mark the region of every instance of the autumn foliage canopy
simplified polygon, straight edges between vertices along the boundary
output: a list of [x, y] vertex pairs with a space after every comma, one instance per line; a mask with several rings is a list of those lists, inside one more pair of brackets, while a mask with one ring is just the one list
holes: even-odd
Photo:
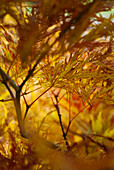
[[114, 77], [114, 1], [112, 0], [36, 0], [1, 0], [0, 3], [0, 121], [0, 169], [7, 169], [60, 170], [95, 170], [103, 170], [114, 169]]

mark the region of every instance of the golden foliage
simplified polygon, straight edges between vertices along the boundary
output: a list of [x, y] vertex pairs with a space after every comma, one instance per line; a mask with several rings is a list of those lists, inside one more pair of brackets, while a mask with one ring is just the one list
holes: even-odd
[[[113, 27], [113, 13], [111, 10], [114, 4], [113, 0], [106, 1], [94, 0], [90, 1], [86, 0], [77, 1], [79, 0], [66, 1], [48, 0], [14, 1], [4, 0], [0, 2], [0, 93], [0, 169], [39, 169], [46, 170], [50, 169], [57, 170], [91, 169], [95, 170], [106, 169], [114, 169], [114, 162], [113, 164], [114, 155], [114, 68]], [[104, 16], [103, 11], [107, 12], [107, 17]]]

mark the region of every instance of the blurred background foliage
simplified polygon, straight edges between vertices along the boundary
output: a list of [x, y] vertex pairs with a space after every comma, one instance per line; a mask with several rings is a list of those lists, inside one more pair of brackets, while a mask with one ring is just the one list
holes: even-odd
[[[26, 127], [31, 133], [35, 133], [34, 137], [30, 140], [22, 138], [19, 132], [16, 114], [12, 99], [3, 83], [2, 77], [0, 76], [0, 164], [0, 169], [44, 169], [42, 170], [52, 169], [56, 170], [63, 169], [68, 170], [79, 169], [114, 169], [114, 164], [113, 162], [114, 156], [114, 81], [114, 1], [112, 0], [67, 0], [69, 1], [61, 0], [33, 0], [29, 1], [15, 0], [0, 0], [0, 67], [14, 80], [17, 85], [20, 85], [35, 65], [35, 68], [31, 76], [25, 84], [21, 93], [21, 105], [22, 113], [25, 118]], [[38, 135], [47, 140], [54, 142], [60, 146], [60, 150], [53, 150], [47, 147], [43, 142], [38, 139]], [[63, 126], [69, 146], [66, 146], [63, 132], [60, 127]], [[58, 105], [61, 115], [62, 123], [61, 125], [57, 110]], [[26, 109], [29, 104], [30, 108], [28, 112], [25, 116]]]

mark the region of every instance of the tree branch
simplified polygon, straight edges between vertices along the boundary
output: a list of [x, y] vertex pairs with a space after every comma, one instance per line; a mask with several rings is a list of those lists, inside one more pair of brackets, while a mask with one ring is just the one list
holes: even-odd
[[12, 101], [12, 98], [8, 99], [1, 99], [0, 102], [5, 102]]
[[[28, 74], [24, 80], [19, 87], [20, 91], [21, 91], [24, 85], [32, 75], [39, 62], [42, 60], [49, 51], [58, 40], [61, 39], [62, 36], [70, 29], [72, 25], [76, 24], [82, 17], [83, 16], [88, 12], [93, 5], [94, 3], [95, 5], [95, 2], [99, 2], [99, 0], [95, 0], [95, 1], [89, 4], [85, 10], [83, 11], [77, 16], [73, 19], [71, 21], [67, 27], [63, 30], [61, 32], [59, 35], [59, 36], [50, 46], [48, 45], [44, 48], [47, 50], [45, 50], [41, 53], [39, 58], [37, 60], [33, 67], [33, 68], [28, 71]], [[39, 54], [36, 54], [36, 58], [38, 55]]]
[[[42, 52], [40, 56], [37, 60], [33, 67], [33, 68], [28, 71], [28, 74], [24, 80], [19, 87], [20, 91], [21, 91], [24, 85], [32, 75], [38, 64], [45, 56], [48, 52], [49, 50], [52, 46], [51, 44], [51, 46], [47, 45], [46, 50], [43, 51], [45, 52]], [[37, 57], [38, 54], [37, 53], [35, 57]], [[55, 43], [55, 42], [54, 41], [54, 43]]]
[[99, 0], [94, 0], [93, 2], [86, 6], [88, 7], [84, 9], [86, 10], [83, 10], [83, 11], [79, 13], [79, 15], [75, 17], [71, 20], [69, 24], [60, 34], [59, 38], [60, 38], [69, 30], [70, 30], [72, 25], [74, 25], [79, 22], [79, 21], [91, 8], [95, 3], [99, 2]]
[[56, 103], [57, 104], [54, 104], [55, 107], [57, 111], [59, 119], [60, 124], [62, 131], [64, 139], [66, 143], [67, 148], [69, 145], [68, 140], [67, 142], [66, 134], [64, 130], [63, 123], [62, 122], [61, 115], [58, 103], [58, 95], [55, 95]]
[[0, 74], [2, 78], [6, 83], [7, 81], [16, 92], [17, 90], [18, 92], [19, 88], [14, 81], [15, 80], [10, 79], [12, 78], [8, 76], [10, 75], [8, 75], [3, 71], [1, 67], [0, 68]]
[[[21, 90], [20, 92], [19, 86], [17, 86], [15, 82], [1, 69], [1, 66], [0, 68], [0, 74], [3, 80], [3, 84], [5, 85], [11, 96], [14, 102], [14, 104], [17, 116], [18, 124], [20, 131], [21, 136], [27, 139], [31, 138], [34, 134], [30, 134], [29, 131], [26, 130], [24, 122], [22, 118], [22, 114], [21, 109], [20, 99], [21, 95], [20, 96]], [[48, 141], [44, 139], [39, 137], [40, 140], [43, 141], [44, 144], [49, 147], [53, 149], [61, 148], [60, 147], [60, 146], [50, 141]], [[11, 87], [13, 87], [13, 88], [16, 92], [16, 96], [15, 98], [12, 92], [7, 83], [8, 81]], [[46, 91], [38, 97], [41, 97], [44, 93], [48, 91], [51, 87], [47, 89], [47, 91]]]
[[3, 83], [6, 87], [10, 94], [13, 100], [14, 100], [14, 96], [10, 88], [7, 83], [8, 82], [3, 81]]

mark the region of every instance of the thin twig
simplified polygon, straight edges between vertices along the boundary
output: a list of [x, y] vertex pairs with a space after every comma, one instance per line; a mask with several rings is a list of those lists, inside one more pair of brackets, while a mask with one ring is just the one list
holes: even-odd
[[6, 102], [14, 100], [11, 98], [9, 99], [1, 99], [0, 102]]
[[62, 98], [68, 93], [68, 91], [64, 93], [59, 99], [59, 101], [63, 99]]
[[70, 92], [67, 94], [69, 94], [68, 99], [69, 97], [68, 101], [69, 99], [68, 104], [69, 102], [69, 123], [66, 131], [66, 135], [67, 135], [70, 127], [71, 121], [71, 112], [70, 99]]
[[82, 107], [84, 108], [80, 110], [71, 120], [71, 122], [83, 111], [85, 110], [83, 109], [85, 109], [89, 106], [91, 105], [88, 104], [84, 107]]
[[59, 105], [58, 100], [58, 95], [55, 95], [56, 103], [57, 104], [54, 104], [55, 107], [57, 111], [59, 119], [60, 124], [62, 131], [64, 139], [66, 143], [66, 145], [68, 148], [69, 144], [66, 137], [66, 133], [65, 133], [62, 121], [61, 116]]
[[29, 109], [30, 107], [31, 106], [27, 104], [26, 106], [26, 110], [24, 116], [24, 121], [26, 117]]
[[29, 109], [36, 101], [48, 91], [52, 88], [53, 85], [51, 86], [47, 89], [35, 99], [32, 103], [28, 105], [27, 103], [26, 108], [26, 110], [24, 115], [24, 119], [25, 119]]
[[[40, 86], [39, 88], [37, 88], [28, 92], [25, 92], [19, 96], [22, 97], [24, 94], [24, 96], [29, 94], [41, 88]], [[3, 102], [12, 101], [12, 98], [8, 99], [1, 99], [0, 102]]]
[[72, 122], [84, 109], [88, 106], [89, 106], [89, 104], [87, 105], [81, 110], [70, 120], [69, 119], [69, 123], [66, 131], [66, 136], [68, 133], [69, 129]]
[[71, 120], [69, 120], [69, 122], [68, 126], [66, 130], [66, 137], [67, 135], [70, 127], [71, 121]]
[[19, 88], [16, 84], [14, 80], [12, 80], [10, 76], [4, 72], [2, 68], [0, 66], [0, 74], [1, 76], [5, 83], [6, 82], [10, 82], [8, 83], [12, 86], [13, 90], [14, 88], [17, 92]]
[[107, 147], [99, 142], [94, 140], [89, 136], [86, 136], [91, 142], [96, 144], [100, 147], [106, 152], [107, 151]]
[[47, 89], [40, 95], [29, 105], [30, 107], [42, 96], [54, 86], [52, 85]]
[[46, 118], [52, 113], [56, 111], [57, 110], [53, 110], [49, 112], [48, 112], [44, 118], [42, 120], [38, 128], [38, 132], [39, 132]]
[[[42, 88], [40, 87], [36, 88], [36, 89], [26, 92], [26, 89], [24, 93], [23, 91], [23, 95], [27, 95], [40, 89]], [[22, 95], [21, 94], [21, 96], [22, 96]]]
[[[67, 130], [72, 134], [80, 137], [84, 140], [86, 136], [85, 134], [80, 134], [75, 131], [74, 131], [71, 129]], [[63, 125], [66, 130], [66, 132], [68, 127], [64, 124], [65, 125]], [[58, 124], [58, 121], [54, 119], [53, 120], [54, 122]]]
[[111, 141], [114, 142], [114, 139], [110, 137], [101, 135], [95, 134], [89, 134], [89, 136], [98, 137], [106, 139]]
[[13, 100], [14, 100], [14, 96], [13, 93], [5, 80], [4, 79], [3, 83], [6, 87], [10, 94]]

